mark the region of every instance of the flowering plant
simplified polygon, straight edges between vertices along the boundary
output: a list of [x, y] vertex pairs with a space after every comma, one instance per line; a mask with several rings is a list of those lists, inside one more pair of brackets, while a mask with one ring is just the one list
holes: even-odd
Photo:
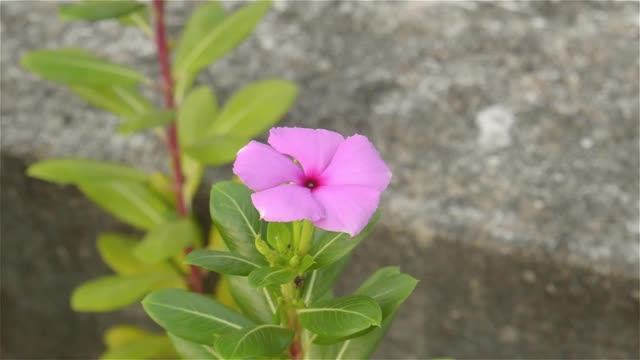
[[[270, 6], [268, 1], [255, 1], [228, 15], [217, 1], [198, 6], [177, 42], [170, 42], [165, 31], [163, 0], [151, 1], [153, 27], [146, 20], [147, 7], [136, 1], [87, 0], [60, 8], [64, 19], [97, 21], [112, 19], [137, 26], [154, 38], [162, 77], [163, 108], [156, 108], [139, 90], [137, 85], [154, 83], [133, 69], [111, 63], [82, 49], [36, 50], [23, 57], [23, 66], [44, 78], [62, 84], [92, 104], [123, 117], [117, 131], [124, 134], [165, 127], [166, 133], [159, 133], [166, 142], [171, 161], [172, 179], [160, 173], [151, 174], [124, 165], [77, 159], [46, 160], [30, 166], [29, 175], [56, 183], [75, 185], [94, 202], [124, 222], [145, 232], [142, 237], [110, 233], [98, 237], [98, 251], [115, 274], [84, 283], [73, 292], [70, 305], [78, 312], [100, 312], [116, 310], [141, 301], [144, 309], [168, 334], [157, 334], [127, 325], [113, 327], [104, 335], [107, 351], [102, 358], [137, 358], [236, 359], [255, 358], [362, 359], [370, 356], [388, 328], [400, 304], [409, 296], [418, 281], [394, 268], [379, 269], [350, 296], [336, 297], [331, 290], [353, 249], [366, 237], [377, 221], [380, 196], [390, 182], [391, 172], [371, 143], [362, 135], [346, 137], [328, 130], [293, 128], [272, 128], [266, 145], [250, 139], [274, 125], [287, 111], [298, 93], [295, 85], [283, 80], [266, 80], [251, 84], [234, 94], [219, 112], [214, 92], [206, 87], [191, 88], [200, 70], [236, 47], [252, 30]], [[191, 212], [193, 198], [206, 165], [221, 165], [235, 160], [233, 170], [239, 181], [218, 182], [211, 189], [210, 212], [213, 223], [208, 240]], [[207, 270], [221, 274], [215, 292], [203, 285]], [[173, 67], [169, 50], [175, 48]]]

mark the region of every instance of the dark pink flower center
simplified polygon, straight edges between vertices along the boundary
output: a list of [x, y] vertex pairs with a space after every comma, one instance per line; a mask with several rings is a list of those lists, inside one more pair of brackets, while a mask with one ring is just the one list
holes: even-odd
[[305, 180], [304, 184], [307, 188], [312, 189], [313, 189], [317, 188], [318, 184], [318, 182], [316, 179], [312, 178], [309, 178]]

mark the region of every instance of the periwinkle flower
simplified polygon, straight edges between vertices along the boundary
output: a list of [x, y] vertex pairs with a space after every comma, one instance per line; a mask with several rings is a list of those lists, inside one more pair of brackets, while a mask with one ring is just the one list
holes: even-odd
[[272, 222], [287, 222], [307, 219], [320, 228], [331, 231], [344, 232], [354, 236], [361, 232], [378, 207], [380, 196], [391, 180], [391, 172], [373, 145], [365, 136], [356, 135], [345, 138], [336, 132], [320, 129], [296, 128], [272, 128], [268, 140], [269, 145], [252, 141], [239, 151], [233, 169], [234, 173], [253, 191], [252, 201], [263, 219]]

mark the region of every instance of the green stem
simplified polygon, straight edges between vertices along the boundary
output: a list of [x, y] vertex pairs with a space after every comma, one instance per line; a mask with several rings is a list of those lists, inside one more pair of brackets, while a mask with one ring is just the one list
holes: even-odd
[[302, 224], [302, 229], [300, 234], [300, 238], [298, 250], [298, 254], [301, 258], [305, 256], [309, 250], [313, 236], [314, 230], [315, 229], [312, 223], [308, 220], [304, 220]]

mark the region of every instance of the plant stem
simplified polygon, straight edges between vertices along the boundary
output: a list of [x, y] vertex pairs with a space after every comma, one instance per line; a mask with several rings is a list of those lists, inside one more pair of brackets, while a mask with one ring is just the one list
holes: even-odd
[[[164, 19], [164, 0], [152, 0], [155, 16], [155, 39], [157, 50], [157, 57], [161, 70], [163, 81], [163, 91], [165, 103], [165, 107], [170, 110], [175, 110], [175, 102], [173, 93], [174, 89], [173, 80], [171, 73], [171, 69], [168, 44]], [[167, 127], [166, 134], [168, 148], [171, 158], [173, 177], [173, 183], [176, 200], [176, 207], [180, 217], [185, 217], [189, 215], [185, 204], [183, 186], [184, 182], [184, 178], [182, 173], [180, 148], [178, 138], [176, 122], [174, 119]], [[193, 291], [203, 293], [203, 286], [202, 275], [197, 267], [190, 266], [189, 284]], [[184, 250], [187, 255], [193, 248], [189, 247]]]
[[296, 303], [299, 299], [299, 292], [293, 283], [290, 283], [281, 285], [281, 294], [283, 295], [287, 324], [286, 324], [295, 334], [294, 339], [289, 348], [289, 354], [291, 359], [298, 360], [302, 358], [304, 351], [301, 340], [302, 336], [302, 330], [296, 309]]

